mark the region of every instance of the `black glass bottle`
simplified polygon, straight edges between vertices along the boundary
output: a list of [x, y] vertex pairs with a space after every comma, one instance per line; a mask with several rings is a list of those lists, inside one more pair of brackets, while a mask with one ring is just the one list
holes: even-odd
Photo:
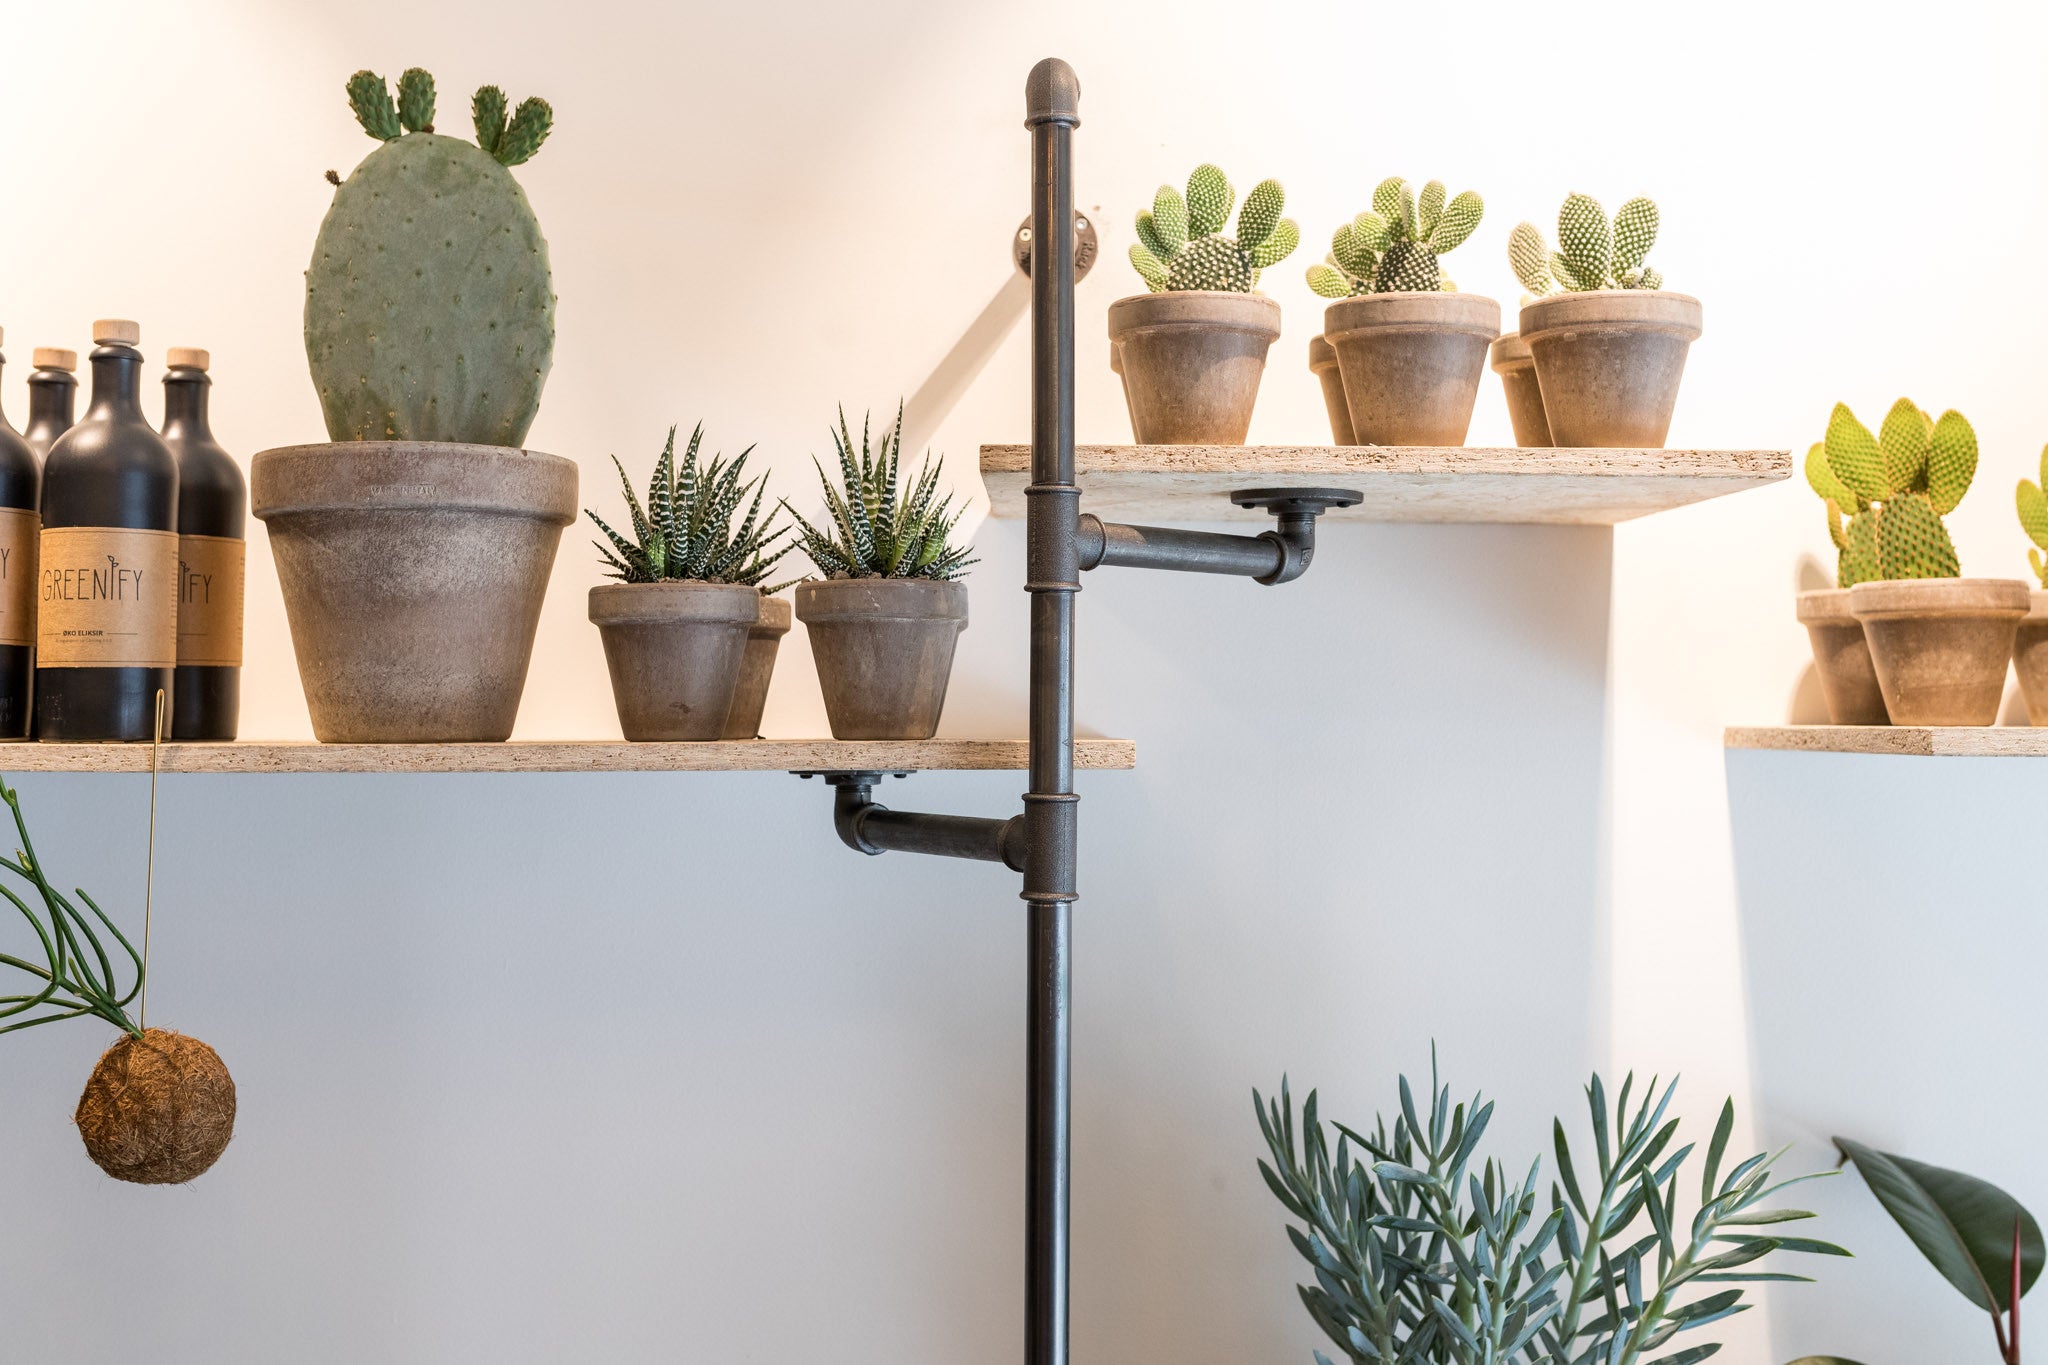
[[40, 469], [36, 454], [0, 411], [0, 739], [17, 740], [29, 736], [35, 641], [35, 546]]
[[28, 377], [29, 395], [28, 422], [22, 434], [39, 459], [46, 458], [54, 441], [74, 424], [74, 403], [77, 386], [75, 375], [77, 356], [73, 350], [55, 348], [36, 348], [33, 354], [34, 369]]
[[178, 467], [169, 449], [143, 416], [138, 400], [142, 369], [138, 328], [130, 322], [102, 321], [94, 324], [91, 404], [81, 420], [54, 443], [45, 464], [41, 498], [42, 526], [38, 572], [35, 732], [39, 739], [57, 741], [148, 741], [153, 737], [158, 692], [165, 693], [167, 735], [176, 718], [170, 710], [176, 657]]
[[242, 471], [211, 434], [208, 413], [210, 355], [198, 348], [172, 348], [168, 353], [162, 435], [178, 464], [179, 613], [173, 737], [180, 740], [231, 741], [237, 736], [243, 615], [243, 586], [247, 489]]

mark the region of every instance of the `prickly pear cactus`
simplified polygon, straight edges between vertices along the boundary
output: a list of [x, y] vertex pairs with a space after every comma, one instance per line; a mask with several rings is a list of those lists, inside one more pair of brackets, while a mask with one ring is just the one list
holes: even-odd
[[[1830, 535], [1839, 552], [1838, 585], [1845, 588], [1864, 581], [1960, 576], [1959, 558], [1941, 518], [1954, 509], [1970, 487], [1979, 457], [1975, 433], [1961, 413], [1949, 409], [1937, 421], [1903, 397], [1896, 402], [1874, 436], [1844, 403], [1835, 405], [1824, 441], [1810, 448], [1805, 468], [1809, 483], [1826, 504]], [[2048, 537], [2048, 500], [2041, 501], [2043, 537]], [[2026, 521], [2026, 482], [2022, 481], [2022, 521]]]
[[1628, 200], [1610, 221], [1601, 203], [1589, 196], [1573, 192], [1561, 207], [1558, 223], [1559, 251], [1551, 250], [1539, 228], [1527, 221], [1517, 225], [1509, 237], [1509, 258], [1515, 274], [1529, 294], [1540, 297], [1560, 290], [1576, 292], [1622, 289], [1661, 290], [1662, 274], [1644, 264], [1659, 229], [1659, 212], [1654, 202], [1642, 196]]
[[1483, 217], [1483, 201], [1476, 192], [1466, 191], [1449, 200], [1443, 181], [1428, 181], [1418, 196], [1403, 178], [1391, 177], [1379, 184], [1373, 195], [1373, 207], [1337, 229], [1326, 262], [1308, 268], [1307, 280], [1314, 292], [1329, 299], [1388, 292], [1455, 292], [1455, 284], [1442, 275], [1438, 257], [1466, 241]]
[[1198, 290], [1250, 292], [1256, 288], [1260, 271], [1288, 256], [1300, 242], [1299, 227], [1282, 216], [1284, 191], [1278, 180], [1263, 180], [1247, 194], [1239, 214], [1236, 237], [1222, 235], [1236, 195], [1221, 169], [1206, 163], [1191, 173], [1184, 196], [1169, 186], [1160, 186], [1151, 209], [1136, 215], [1137, 242], [1130, 248], [1130, 260], [1151, 292]]
[[401, 76], [395, 105], [384, 78], [363, 70], [348, 81], [349, 100], [365, 131], [382, 144], [340, 183], [319, 233], [308, 271], [304, 326], [308, 359], [331, 440], [387, 439], [519, 446], [528, 434], [551, 362], [555, 303], [546, 242], [523, 191], [507, 169], [532, 157], [551, 129], [552, 111], [545, 101], [529, 97], [508, 118], [503, 91], [486, 85], [472, 101], [477, 143], [433, 132], [435, 93], [431, 76], [415, 67]]
[[2018, 515], [2023, 528], [2035, 547], [2029, 549], [2029, 562], [2044, 588], [2048, 590], [2048, 447], [2043, 448], [2040, 468], [2041, 480], [2039, 484], [2022, 478], [2018, 483], [2016, 493]]

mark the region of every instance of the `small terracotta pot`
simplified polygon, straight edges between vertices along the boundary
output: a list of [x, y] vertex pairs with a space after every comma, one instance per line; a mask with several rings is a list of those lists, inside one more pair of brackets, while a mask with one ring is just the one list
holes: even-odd
[[929, 739], [935, 734], [943, 707], [958, 635], [968, 624], [968, 594], [964, 582], [918, 579], [861, 578], [805, 581], [795, 588], [795, 615], [806, 624], [833, 735], [840, 739]]
[[2015, 669], [2025, 701], [2030, 725], [2048, 727], [2048, 591], [2035, 590], [2030, 593], [2030, 611], [2017, 628], [2013, 659]]
[[2018, 625], [2030, 606], [2027, 584], [2017, 579], [1903, 579], [1860, 583], [1849, 590], [1851, 609], [1862, 624], [1892, 724], [1913, 726], [1989, 726], [1996, 721]]
[[1519, 334], [1533, 356], [1553, 444], [1568, 448], [1661, 448], [1667, 436], [1690, 344], [1702, 334], [1703, 309], [1697, 298], [1669, 291], [1616, 290], [1559, 293], [1525, 303], [1520, 310]]
[[1458, 447], [1464, 443], [1491, 342], [1499, 335], [1500, 311], [1496, 301], [1476, 295], [1446, 292], [1393, 292], [1358, 296], [1333, 302], [1326, 308], [1324, 336], [1337, 355], [1356, 444]]
[[1135, 436], [1138, 444], [1239, 445], [1245, 441], [1269, 346], [1281, 333], [1280, 305], [1262, 294], [1227, 291], [1170, 291], [1122, 298], [1111, 305], [1107, 317], [1115, 370], [1121, 375]]
[[1490, 366], [1501, 378], [1517, 443], [1520, 447], [1547, 448], [1553, 444], [1530, 349], [1515, 331], [1499, 336], [1490, 346]]
[[522, 449], [458, 444], [369, 441], [279, 448], [256, 454], [251, 467], [251, 511], [267, 524], [300, 674], [316, 736], [323, 742], [382, 743], [503, 741], [513, 729], [539, 615], [561, 532], [577, 515], [577, 466], [567, 459]]
[[1311, 338], [1309, 348], [1309, 369], [1317, 376], [1321, 386], [1332, 431], [1334, 444], [1344, 446], [1356, 444], [1341, 375], [1334, 350], [1321, 335]]
[[1806, 627], [1831, 723], [1838, 725], [1887, 725], [1889, 718], [1862, 624], [1851, 610], [1849, 589], [1825, 589], [1802, 592], [1796, 598], [1797, 618]]
[[780, 641], [791, 627], [792, 615], [790, 603], [785, 598], [761, 595], [759, 599], [759, 613], [749, 632], [731, 708], [722, 735], [726, 739], [757, 738]]
[[721, 738], [732, 704], [749, 633], [759, 614], [759, 590], [748, 586], [681, 581], [613, 583], [590, 589], [588, 615], [601, 632], [622, 731], [628, 741], [701, 741]]

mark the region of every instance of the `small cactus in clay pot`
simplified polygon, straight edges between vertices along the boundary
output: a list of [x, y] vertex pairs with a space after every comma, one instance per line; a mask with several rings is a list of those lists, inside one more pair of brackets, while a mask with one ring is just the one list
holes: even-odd
[[2028, 552], [2029, 565], [2042, 587], [2032, 592], [2029, 615], [2021, 621], [2016, 638], [2014, 660], [2031, 725], [2048, 725], [2048, 490], [2048, 446], [2041, 453], [2040, 483], [2022, 478], [2016, 486], [2017, 511], [2022, 528], [2033, 545]]

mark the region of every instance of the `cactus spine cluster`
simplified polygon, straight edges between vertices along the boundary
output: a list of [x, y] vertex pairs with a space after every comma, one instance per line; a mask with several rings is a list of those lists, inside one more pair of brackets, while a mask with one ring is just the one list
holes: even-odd
[[1185, 196], [1165, 184], [1156, 192], [1152, 208], [1136, 215], [1137, 242], [1130, 247], [1130, 261], [1152, 292], [1203, 290], [1250, 292], [1256, 288], [1260, 271], [1286, 258], [1300, 242], [1299, 225], [1283, 216], [1284, 190], [1278, 180], [1263, 180], [1246, 195], [1238, 216], [1236, 237], [1222, 235], [1235, 200], [1234, 190], [1222, 171], [1211, 163], [1198, 166], [1188, 179]]
[[531, 425], [552, 359], [554, 302], [546, 242], [526, 198], [507, 168], [531, 159], [549, 133], [553, 113], [545, 101], [530, 97], [508, 116], [506, 96], [494, 85], [480, 88], [471, 104], [477, 143], [434, 133], [435, 92], [432, 77], [415, 67], [400, 76], [396, 103], [383, 77], [359, 71], [347, 83], [348, 98], [365, 131], [381, 144], [339, 186], [323, 222], [306, 276], [305, 338], [309, 362], [331, 439], [437, 441], [519, 446]]
[[2018, 516], [2023, 528], [2035, 546], [2029, 550], [2029, 563], [2044, 589], [2048, 589], [2048, 446], [2044, 446], [2041, 459], [2041, 484], [2023, 478], [2018, 482], [2016, 493]]
[[1448, 199], [1443, 181], [1428, 181], [1418, 196], [1404, 179], [1392, 176], [1376, 187], [1371, 208], [1336, 230], [1327, 262], [1309, 267], [1306, 280], [1317, 294], [1329, 298], [1388, 292], [1455, 292], [1456, 285], [1442, 274], [1438, 257], [1467, 241], [1483, 217], [1483, 201], [1476, 192], [1468, 190]]
[[1590, 196], [1574, 193], [1566, 198], [1558, 217], [1559, 250], [1551, 251], [1540, 229], [1525, 220], [1509, 234], [1509, 258], [1516, 275], [1528, 292], [1539, 297], [1559, 290], [1577, 292], [1600, 290], [1662, 289], [1662, 275], [1643, 262], [1656, 240], [1660, 216], [1654, 201], [1640, 196], [1625, 202], [1610, 221], [1602, 205]]
[[1839, 551], [1838, 585], [1844, 589], [1865, 581], [1959, 577], [1960, 567], [1954, 545], [1941, 518], [1954, 509], [1968, 490], [1978, 462], [1978, 441], [1967, 419], [1952, 409], [1935, 419], [1903, 397], [1894, 404], [1874, 436], [1843, 403], [1835, 405], [1824, 440], [1811, 448], [1805, 465], [1809, 484], [1826, 502], [1830, 536]]

